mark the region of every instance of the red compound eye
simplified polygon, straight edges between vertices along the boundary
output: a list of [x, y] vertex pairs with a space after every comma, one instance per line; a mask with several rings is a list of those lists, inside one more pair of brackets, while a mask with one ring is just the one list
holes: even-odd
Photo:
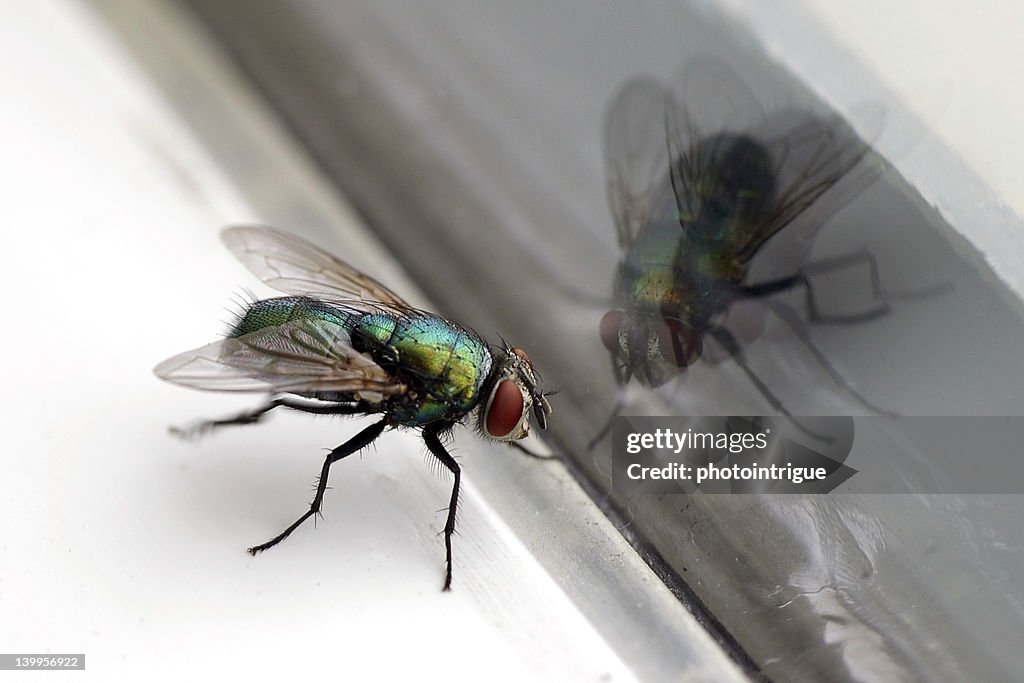
[[665, 360], [679, 367], [687, 367], [699, 359], [703, 351], [703, 342], [701, 336], [693, 329], [677, 320], [671, 319], [663, 319], [659, 327], [659, 350]]
[[516, 383], [510, 380], [504, 380], [499, 383], [492, 396], [487, 408], [485, 423], [485, 429], [488, 435], [495, 438], [503, 438], [508, 436], [519, 423], [523, 416], [524, 404], [522, 393]]
[[511, 348], [512, 353], [528, 363], [532, 365], [532, 363], [527, 353], [523, 350], [519, 348]]
[[604, 346], [611, 352], [615, 354], [619, 353], [620, 349], [619, 344], [619, 332], [623, 316], [622, 311], [616, 310], [610, 310], [602, 318], [599, 325], [599, 335]]

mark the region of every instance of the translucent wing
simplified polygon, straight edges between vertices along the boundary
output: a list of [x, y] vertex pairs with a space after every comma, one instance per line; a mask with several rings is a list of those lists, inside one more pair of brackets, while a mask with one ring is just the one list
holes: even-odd
[[[766, 148], [771, 160], [776, 189], [773, 202], [752, 221], [730, 225], [727, 248], [741, 263], [748, 263], [773, 236], [797, 221], [801, 225], [787, 230], [789, 245], [780, 250], [796, 262], [807, 254], [815, 232], [826, 222], [827, 218], [853, 198], [885, 169], [878, 157], [867, 160], [869, 147], [843, 119], [794, 109], [770, 113], [730, 67], [711, 58], [691, 61], [680, 77], [665, 106], [665, 126], [672, 163], [668, 173], [676, 210], [680, 216], [692, 215], [708, 179], [716, 172], [710, 167], [716, 154], [717, 134], [748, 135]], [[869, 139], [881, 130], [883, 117], [880, 111], [860, 111], [863, 126]]]
[[698, 59], [689, 63], [668, 93], [665, 108], [665, 127], [672, 163], [666, 171], [673, 194], [678, 215], [685, 216], [694, 213], [693, 200], [701, 195], [705, 181], [710, 176], [713, 147], [706, 144], [710, 137], [720, 133], [744, 133], [765, 118], [764, 108], [750, 89], [726, 64], [713, 59]]
[[307, 296], [320, 296], [335, 300], [350, 301], [364, 300], [377, 302], [402, 309], [410, 308], [404, 300], [384, 285], [310, 243], [291, 234], [264, 226], [236, 226], [221, 231], [221, 238], [226, 247], [251, 271], [265, 283], [285, 293]]
[[701, 158], [699, 142], [708, 135], [725, 130], [740, 130], [749, 127], [749, 121], [763, 119], [763, 109], [748, 88], [728, 67], [714, 60], [696, 60], [684, 71], [675, 92], [652, 80], [641, 78], [629, 81], [619, 90], [606, 111], [604, 141], [608, 201], [614, 218], [621, 248], [628, 251], [640, 229], [649, 223], [673, 220], [690, 207], [676, 205], [688, 196], [688, 189], [697, 187], [706, 170], [706, 160]]
[[671, 130], [680, 139], [672, 141], [681, 143], [680, 150], [693, 149], [695, 142], [710, 135], [724, 131], [741, 131], [749, 129], [765, 119], [765, 107], [755, 94], [730, 66], [716, 59], [707, 57], [691, 60], [673, 82], [672, 87], [669, 91], [670, 101], [666, 108]]
[[669, 150], [666, 129], [665, 108], [670, 96], [663, 86], [653, 80], [636, 79], [628, 82], [620, 89], [606, 111], [605, 119], [604, 148], [608, 202], [616, 225], [620, 247], [627, 251], [638, 232], [652, 219], [659, 199], [665, 197], [668, 186]]
[[380, 396], [404, 392], [405, 387], [397, 382], [368, 356], [352, 348], [348, 332], [338, 323], [315, 319], [303, 319], [269, 327], [237, 337], [225, 339], [175, 356], [159, 364], [154, 371], [161, 378], [177, 384], [203, 390], [270, 393], [353, 392]]
[[[779, 189], [773, 207], [745, 231], [738, 231], [734, 248], [740, 261], [748, 261], [768, 239], [800, 217], [808, 228], [815, 231], [835, 212], [861, 191], [885, 169], [878, 157], [872, 157], [874, 164], [865, 161], [870, 148], [847, 123], [838, 117], [821, 118], [805, 112], [788, 111], [772, 115], [754, 135], [766, 145], [772, 157]], [[827, 201], [818, 201], [841, 182], [843, 186], [830, 194]], [[874, 124], [880, 126], [881, 115]]]

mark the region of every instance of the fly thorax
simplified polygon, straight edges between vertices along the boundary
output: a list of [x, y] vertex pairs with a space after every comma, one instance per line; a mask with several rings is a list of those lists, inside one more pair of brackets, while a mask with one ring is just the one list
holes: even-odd
[[485, 398], [479, 413], [478, 424], [480, 432], [490, 438], [502, 441], [519, 440], [529, 435], [530, 418], [531, 410], [541, 429], [546, 429], [547, 419], [551, 412], [550, 404], [540, 390], [538, 378], [526, 353], [518, 348], [503, 348], [498, 351], [494, 368], [484, 386]]
[[774, 196], [776, 179], [771, 153], [765, 145], [748, 135], [724, 133], [706, 139], [700, 143], [700, 152], [706, 160], [707, 172], [701, 175], [705, 181], [696, 190], [702, 201], [700, 212], [702, 219], [719, 223], [730, 217], [743, 221], [753, 220], [769, 207]]

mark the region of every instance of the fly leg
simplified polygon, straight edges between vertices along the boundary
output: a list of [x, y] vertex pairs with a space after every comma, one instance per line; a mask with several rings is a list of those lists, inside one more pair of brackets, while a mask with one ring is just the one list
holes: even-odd
[[534, 451], [522, 445], [516, 441], [508, 441], [508, 445], [525, 455], [540, 460], [555, 460], [559, 458], [552, 454], [545, 455]]
[[618, 416], [622, 410], [623, 402], [622, 394], [624, 390], [621, 386], [617, 394], [616, 401], [607, 419], [599, 431], [586, 446], [587, 452], [592, 451], [597, 444], [610, 432], [613, 424], [614, 418]]
[[714, 339], [725, 348], [728, 353], [736, 362], [759, 391], [776, 411], [788, 417], [793, 417], [790, 413], [747, 364], [741, 348], [732, 333], [725, 328], [715, 326], [708, 329]]
[[439, 424], [426, 427], [423, 432], [423, 437], [428, 449], [454, 476], [454, 481], [444, 532], [446, 551], [446, 572], [443, 590], [448, 592], [451, 588], [452, 574], [452, 560], [451, 539], [455, 529], [456, 515], [459, 493], [461, 471], [459, 466], [452, 456], [447, 451], [440, 439], [440, 433], [451, 426], [440, 422]]
[[796, 312], [789, 306], [777, 301], [768, 301], [767, 304], [779, 319], [786, 323], [797, 337], [811, 353], [835, 383], [839, 385], [867, 409], [879, 415], [894, 417], [896, 413], [884, 409], [871, 403], [843, 378], [841, 374], [827, 359], [822, 351], [814, 344]]
[[273, 399], [258, 408], [244, 412], [230, 418], [203, 420], [181, 427], [172, 425], [169, 429], [172, 434], [183, 439], [189, 439], [201, 437], [220, 427], [232, 425], [243, 425], [254, 424], [260, 421], [263, 417], [267, 413], [283, 404], [281, 399]]
[[[777, 280], [740, 287], [739, 294], [749, 298], [764, 298], [800, 286], [805, 287], [808, 317], [811, 322], [821, 324], [858, 324], [888, 314], [890, 310], [887, 293], [883, 290], [875, 256], [864, 250], [807, 264], [795, 275]], [[873, 298], [880, 303], [878, 307], [861, 313], [840, 316], [823, 314], [819, 310], [810, 276], [839, 270], [865, 262], [869, 269]]]
[[255, 424], [274, 408], [283, 407], [309, 413], [326, 415], [349, 414], [359, 412], [347, 404], [325, 404], [307, 403], [295, 398], [285, 396], [272, 399], [258, 408], [244, 412], [230, 418], [199, 421], [183, 427], [170, 426], [171, 433], [180, 438], [189, 439], [203, 436], [222, 426]]
[[607, 419], [600, 430], [589, 442], [586, 447], [587, 452], [591, 452], [594, 448], [611, 430], [614, 418], [620, 414], [624, 403], [625, 386], [632, 377], [632, 373], [629, 367], [621, 364], [615, 354], [611, 353], [611, 358], [613, 373], [618, 388], [616, 394], [616, 401]]
[[[738, 293], [749, 298], [762, 298], [803, 285], [806, 289], [806, 303], [809, 319], [812, 323], [827, 324], [858, 324], [890, 313], [889, 301], [919, 299], [947, 292], [953, 289], [953, 285], [948, 281], [916, 290], [898, 291], [885, 290], [882, 285], [876, 258], [871, 252], [861, 250], [845, 255], [808, 263], [794, 276], [748, 286], [740, 287]], [[875, 309], [852, 315], [826, 315], [819, 311], [810, 276], [839, 270], [853, 266], [865, 262], [868, 266], [873, 298], [880, 303]]]
[[811, 437], [821, 441], [828, 442], [833, 441], [830, 437], [815, 432], [802, 425], [770, 390], [765, 383], [761, 380], [747, 363], [740, 346], [731, 332], [723, 327], [711, 327], [708, 331], [717, 342], [723, 346], [758, 390], [775, 410], [790, 419], [795, 426]]
[[883, 288], [876, 258], [871, 252], [861, 250], [845, 255], [807, 263], [801, 270], [801, 274], [812, 275], [842, 269], [858, 263], [868, 263], [873, 298], [881, 304], [876, 310], [850, 316], [827, 316], [820, 314], [813, 301], [809, 282], [807, 303], [811, 322], [833, 324], [859, 323], [887, 314], [890, 310], [889, 302], [895, 300], [903, 301], [921, 299], [952, 291], [954, 286], [949, 280], [917, 289], [896, 291]]
[[[856, 324], [888, 314], [891, 310], [882, 286], [876, 258], [872, 253], [862, 250], [841, 256], [809, 263], [801, 270], [806, 288], [806, 301], [809, 318], [812, 322], [832, 324]], [[849, 267], [860, 263], [868, 263], [873, 299], [881, 303], [876, 309], [849, 316], [829, 316], [821, 314], [816, 303], [808, 276], [819, 273], [824, 273]]]
[[[748, 298], [764, 298], [803, 285], [806, 291], [806, 304], [809, 322], [825, 324], [855, 324], [865, 322], [887, 314], [890, 310], [889, 299], [912, 299], [930, 296], [952, 289], [951, 283], [945, 282], [921, 290], [901, 292], [888, 292], [883, 289], [875, 256], [869, 252], [861, 250], [848, 254], [807, 264], [801, 271], [791, 277], [739, 288], [737, 293]], [[850, 267], [866, 262], [869, 270], [873, 298], [880, 303], [875, 309], [856, 314], [839, 316], [822, 314], [818, 308], [810, 276]], [[822, 351], [811, 341], [810, 336], [794, 310], [783, 302], [767, 300], [766, 304], [797, 336], [831, 378], [867, 409], [877, 414], [891, 416], [896, 414], [872, 404], [846, 381], [839, 372], [827, 359]]]
[[287, 537], [308, 518], [319, 513], [323, 498], [327, 487], [330, 468], [333, 463], [361, 450], [373, 442], [383, 431], [386, 425], [386, 418], [364, 429], [348, 441], [332, 450], [326, 458], [321, 471], [315, 496], [308, 511], [277, 536], [265, 543], [249, 548], [248, 552], [253, 555], [276, 545]]

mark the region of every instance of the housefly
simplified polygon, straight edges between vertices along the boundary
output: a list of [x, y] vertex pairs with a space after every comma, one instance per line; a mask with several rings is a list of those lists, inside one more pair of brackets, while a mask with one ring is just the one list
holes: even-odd
[[[801, 285], [806, 286], [810, 320], [844, 322], [818, 313], [804, 264], [816, 229], [880, 171], [864, 160], [868, 148], [842, 119], [798, 111], [767, 113], [747, 87], [728, 67], [713, 61], [697, 61], [683, 73], [677, 93], [650, 79], [634, 79], [621, 88], [606, 112], [604, 145], [608, 197], [622, 254], [613, 283], [614, 308], [604, 315], [599, 325], [601, 341], [610, 352], [617, 381], [621, 387], [634, 378], [647, 387], [658, 387], [713, 350], [723, 357], [732, 357], [769, 403], [781, 414], [790, 414], [746, 362], [741, 346], [760, 333], [756, 320], [752, 325], [743, 305]], [[863, 260], [871, 266], [876, 299], [882, 296], [872, 255], [862, 252], [835, 260], [836, 267]], [[831, 375], [867, 406], [873, 408], [841, 379], [804, 335], [803, 339]], [[753, 260], [765, 251], [773, 251], [768, 267]], [[884, 307], [855, 317], [859, 320], [886, 312]], [[818, 201], [830, 190], [829, 202]]]
[[200, 433], [224, 425], [252, 424], [278, 407], [322, 415], [380, 415], [379, 420], [327, 454], [310, 508], [280, 534], [248, 551], [254, 555], [279, 543], [320, 509], [332, 464], [372, 444], [386, 428], [418, 428], [430, 453], [452, 473], [454, 480], [444, 531], [447, 562], [443, 590], [450, 590], [452, 575], [451, 539], [454, 531], [460, 484], [460, 468], [443, 444], [455, 425], [470, 420], [482, 436], [524, 449], [515, 442], [528, 436], [531, 416], [543, 430], [552, 411], [529, 357], [520, 348], [491, 346], [471, 330], [435, 314], [412, 307], [384, 285], [304, 240], [273, 228], [244, 226], [225, 229], [220, 235], [227, 248], [262, 281], [288, 296], [252, 302], [240, 313], [224, 339], [168, 359], [155, 368], [156, 376], [177, 384], [201, 390], [267, 393], [268, 401], [257, 409], [228, 419], [204, 421], [193, 428]]

